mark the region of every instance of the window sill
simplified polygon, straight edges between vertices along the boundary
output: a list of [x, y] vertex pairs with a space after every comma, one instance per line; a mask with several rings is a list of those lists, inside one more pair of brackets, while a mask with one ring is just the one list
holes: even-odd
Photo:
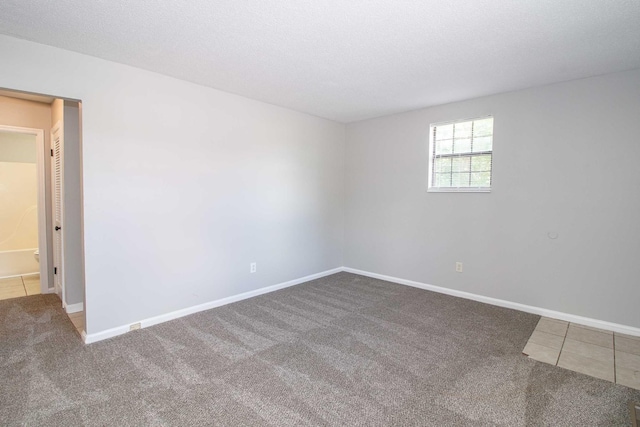
[[492, 188], [466, 188], [462, 187], [460, 188], [428, 188], [426, 192], [439, 193], [490, 193]]

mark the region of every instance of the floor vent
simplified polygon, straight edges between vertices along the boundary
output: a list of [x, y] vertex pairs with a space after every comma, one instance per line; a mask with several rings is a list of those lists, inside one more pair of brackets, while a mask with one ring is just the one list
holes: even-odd
[[632, 423], [632, 427], [640, 427], [639, 420], [640, 422], [640, 403], [629, 402], [630, 414]]

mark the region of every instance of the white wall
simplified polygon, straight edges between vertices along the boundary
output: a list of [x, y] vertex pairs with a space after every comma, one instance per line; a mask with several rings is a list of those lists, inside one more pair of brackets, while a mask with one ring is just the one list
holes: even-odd
[[[64, 235], [64, 265], [65, 297], [67, 306], [84, 302], [84, 284], [82, 228], [82, 198], [80, 157], [81, 153], [80, 140], [80, 115], [78, 102], [63, 101], [62, 111], [64, 155], [63, 169], [64, 201], [64, 213], [62, 231]], [[57, 109], [55, 107], [51, 109], [55, 113]], [[52, 122], [56, 123], [54, 114]]]
[[[32, 135], [26, 135], [9, 132], [0, 132], [0, 252], [5, 251], [38, 248], [38, 212], [37, 208], [38, 196], [38, 189], [36, 159], [36, 138]], [[32, 269], [23, 273], [32, 273]]]
[[[640, 253], [640, 167], [640, 70], [631, 71], [465, 101], [347, 125], [346, 176], [345, 265], [349, 267], [630, 326], [640, 327], [638, 311], [640, 266], [637, 258]], [[427, 152], [429, 123], [488, 115], [494, 115], [494, 161], [493, 188], [490, 194], [427, 193]], [[464, 273], [454, 273], [454, 262], [463, 261]], [[548, 239], [547, 232], [558, 233], [557, 240]]]
[[37, 184], [37, 171], [35, 163], [0, 162], [0, 252], [13, 250], [30, 249], [38, 249]]
[[[343, 218], [344, 125], [111, 62], [0, 35], [0, 82], [4, 87], [82, 100], [82, 122], [87, 331], [91, 334], [153, 316], [286, 281], [342, 265]], [[249, 274], [249, 262], [258, 262], [258, 273]]]
[[30, 163], [35, 165], [37, 161], [37, 156], [36, 139], [34, 135], [13, 132], [0, 130], [0, 161], [5, 162]]

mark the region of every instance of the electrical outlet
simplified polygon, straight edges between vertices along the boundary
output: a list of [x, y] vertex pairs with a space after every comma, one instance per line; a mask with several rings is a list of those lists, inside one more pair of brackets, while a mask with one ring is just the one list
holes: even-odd
[[130, 328], [129, 330], [131, 331], [141, 329], [141, 323], [130, 324]]
[[258, 263], [254, 262], [250, 264], [250, 273], [255, 273], [257, 270], [257, 264]]
[[461, 262], [456, 262], [455, 265], [455, 271], [459, 273], [463, 272], [463, 263]]

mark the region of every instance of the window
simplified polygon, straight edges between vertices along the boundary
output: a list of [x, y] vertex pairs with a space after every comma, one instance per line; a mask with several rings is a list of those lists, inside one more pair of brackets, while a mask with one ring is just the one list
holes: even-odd
[[459, 192], [489, 192], [491, 188], [492, 169], [493, 125], [493, 116], [475, 119], [435, 124], [430, 125], [429, 167], [428, 191]]

